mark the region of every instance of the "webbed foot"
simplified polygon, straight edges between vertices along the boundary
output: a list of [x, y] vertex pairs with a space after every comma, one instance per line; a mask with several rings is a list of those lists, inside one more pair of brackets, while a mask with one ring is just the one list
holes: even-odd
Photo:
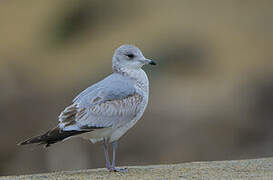
[[107, 169], [111, 172], [128, 172], [128, 168], [119, 168], [115, 167], [111, 167]]

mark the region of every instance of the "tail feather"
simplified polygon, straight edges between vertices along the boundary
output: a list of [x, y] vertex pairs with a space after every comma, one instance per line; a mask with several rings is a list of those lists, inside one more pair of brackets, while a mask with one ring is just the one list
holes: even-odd
[[50, 145], [63, 140], [69, 137], [84, 133], [88, 132], [90, 131], [78, 131], [74, 130], [68, 131], [64, 131], [58, 127], [55, 128], [48, 131], [42, 135], [34, 137], [33, 137], [22, 142], [18, 143], [18, 145], [36, 144], [43, 145], [45, 145], [45, 147], [49, 147]]

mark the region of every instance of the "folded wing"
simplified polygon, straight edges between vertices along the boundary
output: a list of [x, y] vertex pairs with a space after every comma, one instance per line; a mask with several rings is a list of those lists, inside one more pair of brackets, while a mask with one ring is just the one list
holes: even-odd
[[141, 104], [143, 100], [142, 94], [137, 91], [134, 86], [133, 82], [127, 79], [122, 79], [122, 77], [114, 77], [112, 80], [111, 77], [96, 84], [95, 83], [95, 87], [90, 87], [84, 91], [78, 96], [75, 99], [73, 104], [69, 106], [60, 114], [59, 119], [60, 122], [59, 127], [64, 130], [70, 131], [75, 130], [81, 131], [100, 128], [117, 127], [121, 126], [126, 123], [133, 119], [138, 113], [141, 109]]

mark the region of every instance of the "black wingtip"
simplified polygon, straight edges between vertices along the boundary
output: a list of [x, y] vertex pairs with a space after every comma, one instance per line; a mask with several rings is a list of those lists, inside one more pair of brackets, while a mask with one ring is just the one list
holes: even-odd
[[68, 137], [76, 135], [83, 133], [89, 132], [91, 130], [87, 131], [74, 131], [76, 130], [68, 131], [64, 131], [58, 127], [51, 129], [42, 135], [34, 137], [33, 137], [24, 141], [20, 142], [17, 144], [18, 146], [31, 144], [46, 145], [43, 147], [49, 147], [50, 145], [63, 140], [67, 138]]
[[154, 61], [150, 61], [149, 64], [152, 65], [156, 65], [158, 64]]
[[22, 141], [18, 143], [17, 142], [17, 146], [27, 145], [30, 144], [35, 143], [31, 141], [34, 139], [32, 138], [29, 139], [24, 141]]
[[23, 142], [20, 142], [15, 145], [19, 146], [24, 145]]
[[30, 140], [24, 140], [26, 141], [22, 141], [18, 143], [17, 142], [17, 146], [21, 146], [24, 145], [29, 144], [28, 141]]

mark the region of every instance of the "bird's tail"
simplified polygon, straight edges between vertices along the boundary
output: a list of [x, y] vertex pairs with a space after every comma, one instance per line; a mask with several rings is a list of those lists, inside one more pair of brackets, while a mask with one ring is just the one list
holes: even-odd
[[63, 140], [69, 137], [84, 133], [89, 131], [75, 131], [77, 130], [65, 131], [63, 130], [58, 127], [56, 127], [48, 131], [42, 135], [34, 137], [31, 138], [26, 140], [19, 143], [18, 144], [18, 145], [22, 145], [33, 144], [45, 145], [45, 147], [49, 147], [50, 145]]

